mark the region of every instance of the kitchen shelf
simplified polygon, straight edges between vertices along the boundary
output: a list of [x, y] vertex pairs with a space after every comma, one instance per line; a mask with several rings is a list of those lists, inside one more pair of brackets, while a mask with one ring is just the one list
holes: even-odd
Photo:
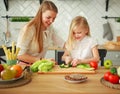
[[105, 16], [101, 18], [110, 19], [116, 19], [120, 18], [120, 17], [111, 17]]

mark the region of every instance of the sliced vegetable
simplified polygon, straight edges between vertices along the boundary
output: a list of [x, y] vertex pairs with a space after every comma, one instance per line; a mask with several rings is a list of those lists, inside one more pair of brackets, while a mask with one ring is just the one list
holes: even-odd
[[61, 65], [58, 65], [62, 68], [64, 68], [64, 65], [66, 64], [62, 63]]
[[62, 64], [58, 66], [62, 68], [68, 68], [73, 66], [70, 64], [70, 63], [66, 65], [67, 64], [62, 63]]
[[95, 69], [88, 64], [80, 64], [76, 66], [78, 67], [76, 68], [80, 68], [88, 70], [93, 70]]
[[90, 65], [88, 64], [81, 64], [77, 65], [77, 68], [90, 68]]

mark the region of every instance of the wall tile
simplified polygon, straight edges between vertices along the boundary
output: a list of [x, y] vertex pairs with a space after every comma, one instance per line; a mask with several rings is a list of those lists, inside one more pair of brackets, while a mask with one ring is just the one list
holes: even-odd
[[[115, 23], [114, 19], [109, 19], [107, 20], [100, 17], [107, 16], [120, 16], [120, 12], [118, 11], [120, 8], [119, 3], [120, 5], [120, 0], [110, 0], [109, 5], [108, 12], [105, 11], [106, 4], [105, 1], [107, 0], [51, 0], [57, 5], [59, 12], [56, 19], [54, 23], [54, 28], [55, 26], [56, 31], [62, 38], [66, 40], [68, 35], [69, 30], [69, 26], [72, 19], [76, 16], [81, 15], [86, 17], [89, 23], [91, 31], [92, 37], [96, 38], [98, 40], [99, 44], [103, 44], [105, 42], [109, 40], [103, 39], [103, 24], [107, 22], [108, 21], [110, 22], [114, 36], [114, 42], [115, 40], [117, 35], [120, 35], [120, 30], [116, 28], [116, 21]], [[9, 11], [6, 12], [5, 6], [4, 5], [3, 0], [1, 0], [0, 3], [0, 16], [4, 16], [7, 14], [10, 16], [35, 16], [40, 5], [39, 2], [39, 0], [9, 0]], [[2, 18], [0, 18], [0, 35], [4, 32], [6, 31], [6, 20]], [[15, 29], [16, 28], [12, 26], [12, 27], [8, 28], [12, 31], [16, 33]], [[1, 38], [3, 37], [2, 35]], [[19, 27], [19, 24], [18, 25]], [[97, 35], [99, 36], [96, 36]]]

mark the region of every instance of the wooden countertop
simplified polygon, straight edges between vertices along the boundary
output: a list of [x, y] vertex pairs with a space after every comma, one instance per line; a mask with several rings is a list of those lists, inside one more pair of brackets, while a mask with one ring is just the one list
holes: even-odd
[[103, 75], [107, 70], [101, 67], [100, 69], [99, 67], [96, 74], [83, 74], [88, 77], [88, 80], [85, 82], [77, 84], [72, 84], [65, 81], [64, 78], [65, 74], [40, 74], [34, 73], [32, 77], [32, 81], [29, 83], [23, 86], [18, 87], [14, 88], [2, 89], [0, 89], [0, 94], [120, 94], [120, 91], [116, 89], [109, 88], [100, 83], [101, 76], [102, 78], [103, 76]]
[[[120, 51], [120, 47], [114, 48], [113, 49], [106, 47], [102, 45], [99, 45], [98, 48], [101, 49], [107, 49], [109, 51]], [[49, 47], [48, 50], [64, 50], [64, 49], [59, 47], [53, 46], [51, 47]], [[1, 46], [0, 46], [1, 49], [3, 47]]]
[[[109, 48], [103, 45], [99, 45], [98, 48], [99, 49], [106, 49], [108, 51], [120, 51], [120, 47], [114, 48]], [[58, 48], [60, 47], [52, 46], [54, 47], [49, 47], [49, 50], [65, 50], [62, 48]]]

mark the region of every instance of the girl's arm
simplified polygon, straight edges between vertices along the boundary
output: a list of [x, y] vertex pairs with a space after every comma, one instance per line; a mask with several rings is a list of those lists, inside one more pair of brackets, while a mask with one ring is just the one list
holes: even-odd
[[77, 66], [77, 64], [84, 63], [91, 63], [89, 62], [94, 61], [99, 62], [100, 58], [97, 46], [96, 46], [92, 48], [92, 52], [93, 56], [92, 58], [84, 59], [75, 59], [71, 62], [73, 66]]
[[97, 46], [96, 46], [92, 48], [92, 51], [93, 57], [91, 58], [80, 60], [82, 62], [89, 63], [90, 61], [94, 61], [99, 62], [100, 58]]

